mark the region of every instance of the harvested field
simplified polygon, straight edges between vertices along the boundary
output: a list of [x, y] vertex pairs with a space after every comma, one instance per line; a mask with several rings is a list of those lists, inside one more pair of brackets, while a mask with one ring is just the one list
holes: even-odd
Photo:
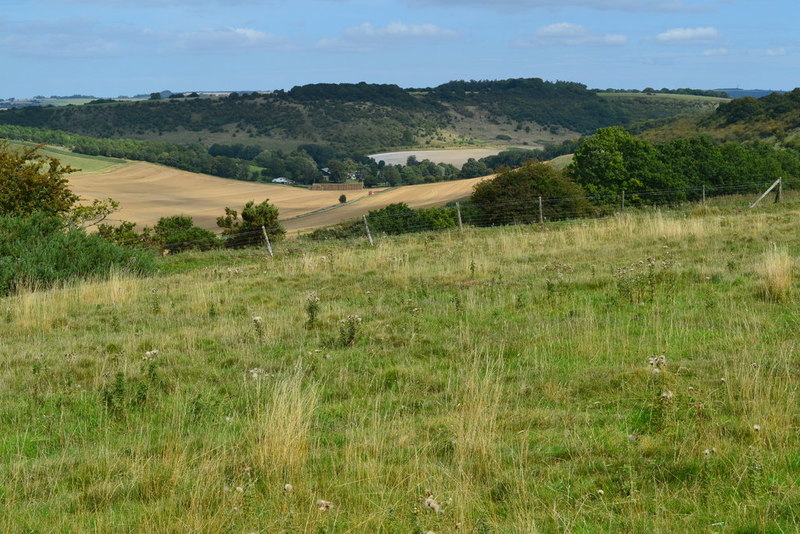
[[[382, 160], [388, 165], [406, 164], [408, 157], [413, 155], [420, 161], [427, 159], [436, 163], [444, 163], [451, 164], [459, 168], [470, 158], [479, 159], [497, 154], [504, 150], [508, 150], [508, 146], [507, 148], [481, 149], [477, 148], [444, 150], [416, 150], [386, 153], [374, 154], [367, 156], [378, 162]], [[527, 148], [541, 148], [537, 146], [526, 147]]]
[[70, 186], [75, 193], [87, 200], [111, 197], [121, 203], [121, 209], [113, 215], [114, 220], [127, 220], [143, 225], [153, 226], [161, 217], [180, 214], [191, 216], [198, 226], [216, 231], [216, 217], [223, 215], [226, 206], [239, 210], [249, 200], [261, 201], [268, 199], [277, 206], [288, 230], [299, 231], [333, 224], [357, 217], [395, 202], [405, 202], [412, 207], [425, 207], [442, 204], [468, 196], [481, 178], [403, 187], [391, 190], [372, 190], [373, 195], [367, 190], [345, 192], [350, 203], [343, 205], [339, 204], [340, 191], [314, 191], [295, 187], [230, 180], [139, 162], [109, 172], [99, 173], [81, 173], [69, 176]]
[[[75, 193], [87, 200], [110, 197], [119, 202], [122, 208], [112, 216], [117, 220], [128, 220], [143, 225], [154, 225], [161, 217], [180, 214], [192, 216], [197, 225], [212, 230], [218, 230], [215, 219], [223, 214], [226, 206], [239, 210], [249, 200], [260, 202], [266, 199], [278, 206], [283, 219], [337, 205], [341, 191], [312, 191], [296, 187], [237, 181], [183, 171], [141, 162], [114, 171], [100, 174], [94, 173], [83, 173], [69, 176], [70, 186]], [[347, 192], [350, 199], [368, 195], [368, 190]]]
[[284, 225], [288, 231], [297, 231], [333, 225], [343, 221], [353, 219], [390, 204], [404, 202], [413, 208], [422, 208], [441, 205], [467, 197], [471, 194], [475, 184], [489, 177], [435, 183], [406, 186], [377, 193], [357, 201], [336, 207], [326, 211], [312, 214], [285, 221]]

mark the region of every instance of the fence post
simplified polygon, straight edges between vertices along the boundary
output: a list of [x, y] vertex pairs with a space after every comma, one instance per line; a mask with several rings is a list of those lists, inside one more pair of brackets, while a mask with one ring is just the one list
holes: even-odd
[[539, 223], [543, 225], [543, 211], [542, 198], [540, 195], [538, 198], [539, 218]]
[[363, 215], [363, 219], [365, 226], [368, 238], [371, 246], [374, 246], [374, 244], [368, 224], [366, 215]]
[[757, 204], [758, 205], [777, 185], [778, 189], [776, 193], [776, 203], [781, 192], [782, 178], [780, 178], [774, 182], [754, 203], [750, 205], [750, 209], [754, 208]]
[[463, 232], [463, 227], [461, 213], [460, 207], [460, 203], [456, 201], [456, 206], [457, 218], [458, 228], [460, 232]]
[[269, 238], [266, 230], [264, 226], [262, 224], [261, 228], [264, 240], [268, 251], [271, 257], [274, 257], [273, 252]]
[[626, 211], [625, 210], [625, 190], [622, 190], [621, 209], [622, 212]]
[[706, 187], [704, 184], [702, 187], [702, 204], [705, 205], [706, 203]]
[[782, 177], [779, 177], [778, 182], [778, 187], [774, 203], [779, 203], [782, 199]]

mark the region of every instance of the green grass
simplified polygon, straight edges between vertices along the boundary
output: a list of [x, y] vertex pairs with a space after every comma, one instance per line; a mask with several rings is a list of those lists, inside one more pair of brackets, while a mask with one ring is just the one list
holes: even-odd
[[[45, 146], [37, 152], [43, 156], [52, 157], [58, 159], [63, 165], [67, 165], [79, 170], [78, 174], [91, 173], [109, 172], [130, 164], [127, 160], [101, 156], [93, 156], [78, 154], [65, 149], [49, 146]], [[24, 141], [10, 140], [9, 146], [16, 149], [27, 147], [37, 146], [37, 143]]]
[[[164, 275], [148, 279], [120, 278], [0, 299], [0, 504], [0, 528], [12, 532], [699, 532], [795, 532], [799, 525], [800, 433], [797, 290], [790, 285], [784, 300], [765, 298], [763, 269], [776, 247], [784, 257], [797, 258], [800, 248], [798, 197], [787, 194], [788, 203], [745, 210], [734, 198], [703, 209], [622, 216], [543, 227], [499, 228], [379, 239], [374, 249], [362, 241], [343, 244], [284, 242], [273, 260], [257, 250], [163, 257]], [[321, 299], [311, 325], [308, 313], [311, 291]]]

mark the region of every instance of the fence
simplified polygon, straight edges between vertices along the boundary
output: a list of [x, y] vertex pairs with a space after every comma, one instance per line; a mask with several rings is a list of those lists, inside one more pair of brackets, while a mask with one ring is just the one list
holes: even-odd
[[[316, 239], [361, 239], [366, 243], [372, 244], [385, 235], [440, 230], [462, 230], [466, 227], [485, 227], [511, 225], [544, 224], [567, 220], [604, 217], [628, 211], [651, 211], [666, 207], [675, 208], [725, 202], [741, 209], [753, 208], [770, 193], [775, 194], [775, 203], [781, 199], [785, 190], [800, 187], [800, 180], [781, 179], [775, 182], [754, 182], [746, 184], [710, 186], [678, 190], [658, 190], [623, 192], [617, 195], [585, 197], [541, 198], [484, 204], [458, 203], [434, 210], [409, 210], [399, 213], [369, 214], [328, 228], [325, 232], [317, 231]], [[273, 255], [273, 245], [269, 237], [276, 230], [262, 227], [238, 233], [233, 236], [218, 236], [222, 246], [233, 248], [263, 246]], [[166, 250], [208, 249], [208, 241], [201, 240], [166, 244]], [[747, 198], [734, 198], [733, 195], [747, 195]]]

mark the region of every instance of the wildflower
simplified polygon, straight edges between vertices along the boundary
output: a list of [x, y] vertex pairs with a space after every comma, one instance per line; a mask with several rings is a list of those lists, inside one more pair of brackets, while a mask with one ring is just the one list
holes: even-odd
[[655, 369], [660, 369], [667, 366], [666, 356], [662, 354], [648, 358], [649, 365]]
[[288, 492], [292, 492], [293, 491], [293, 487], [292, 485], [287, 483], [287, 484], [284, 485], [284, 491]]
[[247, 371], [250, 375], [251, 379], [255, 380], [259, 380], [265, 374], [263, 369], [259, 368], [253, 368]]
[[760, 432], [761, 430], [761, 426], [758, 424], [754, 424], [753, 426], [753, 430], [756, 432]]
[[661, 397], [665, 402], [668, 402], [672, 400], [674, 396], [673, 392], [669, 390], [662, 392]]
[[317, 503], [319, 511], [327, 511], [333, 508], [335, 506], [332, 502], [321, 499], [320, 499], [315, 502]]
[[261, 326], [261, 325], [263, 321], [262, 317], [258, 316], [253, 316], [252, 319], [253, 323], [257, 326]]
[[600, 489], [598, 489], [597, 492], [598, 495], [602, 497], [603, 495], [604, 497], [604, 490]]
[[704, 451], [703, 449], [703, 455], [708, 456], [712, 453], [711, 452], [709, 449], [705, 449]]
[[144, 361], [150, 361], [160, 354], [160, 350], [152, 350], [146, 352], [144, 357], [143, 358]]
[[239, 486], [238, 486], [234, 489], [239, 493], [243, 493], [244, 491], [243, 487]]
[[720, 381], [721, 383], [725, 383], [726, 381], [727, 380], [723, 377], [719, 379], [721, 380]]
[[633, 434], [633, 433], [628, 435], [628, 440], [631, 441], [637, 441], [639, 438], [637, 434]]
[[441, 513], [442, 511], [441, 506], [435, 499], [432, 495], [427, 497], [424, 503], [426, 508], [430, 509], [437, 513]]

